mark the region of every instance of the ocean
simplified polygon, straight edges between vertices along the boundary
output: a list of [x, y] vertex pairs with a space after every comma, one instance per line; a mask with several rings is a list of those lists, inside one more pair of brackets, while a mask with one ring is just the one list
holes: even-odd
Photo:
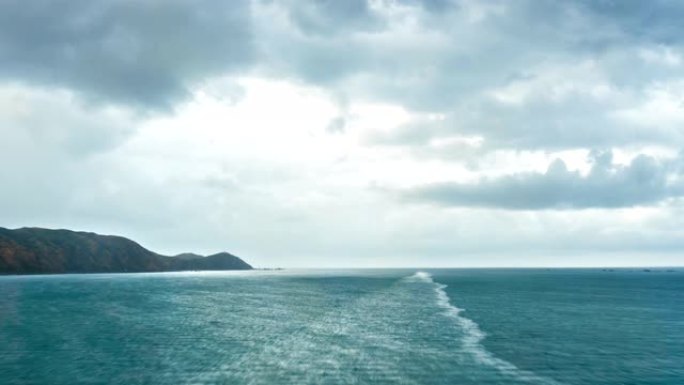
[[308, 270], [23, 276], [0, 276], [0, 384], [452, 384], [684, 384], [684, 271], [680, 269], [552, 269], [430, 269], [370, 270]]

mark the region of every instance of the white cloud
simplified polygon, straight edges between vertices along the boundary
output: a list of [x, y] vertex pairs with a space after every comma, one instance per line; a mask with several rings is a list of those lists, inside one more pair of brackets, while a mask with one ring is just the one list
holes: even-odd
[[585, 62], [532, 70], [529, 74], [511, 82], [505, 86], [489, 91], [489, 95], [495, 100], [501, 103], [513, 105], [521, 105], [535, 101], [549, 101], [553, 103], [565, 102], [569, 97], [583, 97], [594, 100], [599, 103], [607, 101], [614, 101], [621, 97], [620, 92], [613, 87], [602, 72], [602, 68], [594, 62], [590, 61]]
[[649, 85], [645, 90], [642, 100], [637, 105], [615, 111], [612, 113], [614, 117], [626, 123], [647, 127], [654, 130], [667, 130], [671, 132], [671, 136], [676, 137], [681, 140], [682, 133], [681, 127], [684, 123], [684, 79], [677, 79], [666, 82], [659, 82]]
[[642, 48], [639, 53], [640, 57], [646, 62], [650, 64], [656, 64], [671, 67], [680, 67], [684, 61], [680, 52], [673, 48], [668, 46], [661, 45], [654, 47]]
[[[504, 2], [399, 0], [326, 2], [252, 1], [249, 6], [218, 10], [208, 3], [137, 4], [102, 1], [61, 7], [49, 2], [31, 8], [16, 0], [0, 16], [0, 84], [0, 209], [3, 226], [37, 225], [76, 228], [127, 235], [160, 252], [230, 250], [261, 266], [426, 265], [493, 265], [587, 263], [588, 258], [576, 255], [647, 252], [673, 256], [681, 247], [681, 194], [672, 187], [682, 185], [683, 107], [682, 32], [677, 3], [655, 1], [644, 19], [641, 5], [631, 2], [617, 8], [607, 3], [538, 1]], [[396, 190], [421, 191], [430, 186], [445, 186], [452, 207], [416, 204], [396, 197]], [[639, 260], [605, 257], [616, 264]], [[614, 155], [607, 164], [598, 154], [609, 152]], [[183, 15], [184, 27], [179, 35], [177, 15]], [[542, 255], [564, 255], [561, 260]]]

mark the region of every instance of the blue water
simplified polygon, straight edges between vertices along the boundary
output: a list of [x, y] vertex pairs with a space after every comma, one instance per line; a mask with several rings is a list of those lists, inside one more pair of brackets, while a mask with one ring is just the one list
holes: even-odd
[[0, 384], [684, 384], [684, 272], [658, 269], [648, 272], [640, 270], [356, 270], [251, 272], [19, 276], [0, 277]]

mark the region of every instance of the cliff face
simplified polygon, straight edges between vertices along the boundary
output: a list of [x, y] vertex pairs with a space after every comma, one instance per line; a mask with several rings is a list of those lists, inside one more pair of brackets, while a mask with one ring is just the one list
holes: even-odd
[[25, 228], [14, 230], [0, 228], [0, 274], [61, 273], [114, 272], [143, 272], [201, 270], [249, 270], [251, 266], [237, 257], [227, 253], [221, 253], [206, 257], [193, 254], [183, 254], [177, 257], [170, 257], [157, 254], [126, 238], [115, 236], [105, 236], [92, 233], [63, 230], [52, 230], [36, 228]]

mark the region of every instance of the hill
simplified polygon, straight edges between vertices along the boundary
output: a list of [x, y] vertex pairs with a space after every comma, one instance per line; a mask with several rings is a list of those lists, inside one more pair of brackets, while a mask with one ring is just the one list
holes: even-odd
[[187, 253], [174, 257], [161, 255], [146, 249], [132, 240], [122, 237], [67, 230], [54, 230], [38, 228], [24, 228], [13, 230], [0, 228], [0, 274], [70, 273], [121, 272], [150, 272], [200, 270], [250, 270], [251, 266], [236, 256], [224, 252], [205, 257], [195, 254]]

